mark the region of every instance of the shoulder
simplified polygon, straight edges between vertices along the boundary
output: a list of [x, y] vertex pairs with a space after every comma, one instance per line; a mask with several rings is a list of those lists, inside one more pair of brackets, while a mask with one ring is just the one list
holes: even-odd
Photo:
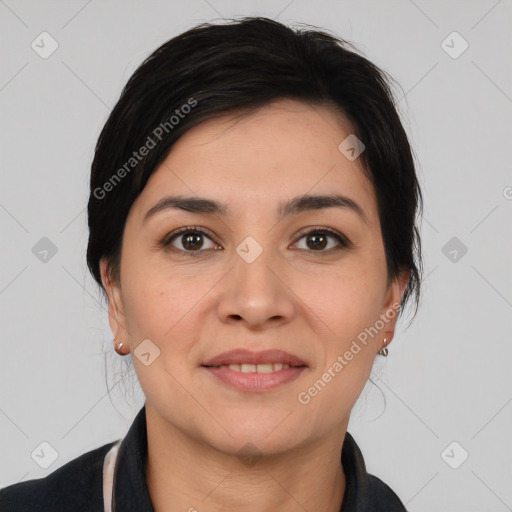
[[104, 456], [116, 441], [114, 441], [84, 454], [70, 461], [47, 476], [42, 478], [29, 480], [11, 485], [0, 490], [0, 512], [34, 512], [51, 510], [53, 512], [72, 510], [76, 512], [100, 511], [103, 507], [102, 473]]
[[391, 488], [376, 476], [368, 474], [368, 512], [381, 512], [384, 505], [387, 512], [407, 512], [402, 502]]
[[380, 512], [384, 510], [387, 512], [407, 512], [406, 508], [392, 489], [379, 478], [367, 472], [366, 465], [361, 451], [355, 440], [349, 432], [346, 433], [342, 451], [342, 463], [347, 479], [346, 484], [345, 497], [342, 508], [342, 512], [350, 512], [354, 511], [363, 512]]

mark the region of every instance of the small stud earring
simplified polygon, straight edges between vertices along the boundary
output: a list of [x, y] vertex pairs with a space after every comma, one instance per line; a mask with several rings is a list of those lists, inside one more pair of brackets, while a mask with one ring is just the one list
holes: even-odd
[[[389, 352], [387, 348], [384, 346], [377, 354], [385, 357], [387, 357]], [[386, 345], [387, 341], [387, 338], [384, 338], [383, 342], [385, 346]]]
[[[121, 350], [125, 343], [121, 342], [116, 345], [115, 346], [115, 350], [118, 354], [123, 356], [126, 355], [126, 354], [121, 351]], [[116, 338], [114, 338], [114, 344], [116, 340]]]

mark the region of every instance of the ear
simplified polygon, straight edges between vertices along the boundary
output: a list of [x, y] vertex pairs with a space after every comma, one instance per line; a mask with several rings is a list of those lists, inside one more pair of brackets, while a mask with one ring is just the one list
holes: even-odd
[[[386, 295], [385, 303], [381, 312], [381, 317], [385, 323], [385, 326], [382, 330], [381, 348], [388, 345], [392, 340], [394, 336], [399, 307], [402, 297], [410, 277], [410, 270], [402, 270], [389, 286]], [[383, 341], [385, 337], [387, 341], [384, 343]]]
[[114, 281], [107, 267], [107, 260], [103, 257], [100, 261], [100, 268], [102, 283], [108, 297], [108, 307], [109, 323], [113, 334], [116, 339], [123, 342], [125, 347], [129, 348], [128, 335], [126, 328], [125, 329], [126, 324], [123, 304], [122, 300], [120, 283]]

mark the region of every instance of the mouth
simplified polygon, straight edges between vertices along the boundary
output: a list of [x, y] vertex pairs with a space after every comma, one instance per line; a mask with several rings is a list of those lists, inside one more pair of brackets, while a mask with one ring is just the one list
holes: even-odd
[[244, 363], [240, 364], [226, 364], [213, 366], [202, 365], [207, 368], [227, 368], [233, 371], [244, 373], [271, 373], [277, 371], [284, 370], [288, 369], [292, 367], [294, 368], [299, 367], [299, 368], [306, 367], [306, 365], [291, 366], [291, 365], [284, 363], [267, 363], [257, 364]]
[[203, 363], [202, 366], [209, 367], [218, 367], [236, 365], [241, 366], [235, 370], [247, 373], [257, 371], [264, 373], [268, 373], [274, 369], [280, 370], [284, 367], [297, 367], [308, 366], [305, 361], [293, 354], [275, 349], [256, 352], [244, 349], [235, 349], [221, 354]]
[[308, 367], [306, 363], [295, 355], [278, 350], [270, 350], [259, 352], [253, 352], [243, 349], [239, 349], [221, 354], [201, 365], [212, 375], [223, 383], [242, 391], [257, 392], [269, 390], [290, 382], [299, 377]]

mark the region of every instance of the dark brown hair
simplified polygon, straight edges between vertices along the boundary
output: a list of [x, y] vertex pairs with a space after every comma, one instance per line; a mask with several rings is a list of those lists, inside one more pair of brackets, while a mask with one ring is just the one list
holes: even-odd
[[410, 145], [396, 109], [396, 101], [391, 91], [392, 78], [360, 54], [350, 43], [320, 30], [291, 28], [270, 19], [259, 17], [247, 17], [221, 24], [204, 23], [175, 37], [154, 51], [131, 76], [100, 134], [92, 166], [88, 208], [89, 238], [86, 261], [94, 278], [101, 287], [100, 258], [106, 258], [113, 279], [119, 279], [120, 253], [124, 227], [130, 208], [152, 174], [166, 157], [175, 142], [188, 130], [206, 120], [237, 112], [249, 112], [280, 98], [289, 98], [319, 105], [331, 106], [348, 118], [366, 148], [360, 157], [365, 173], [375, 188], [390, 283], [403, 268], [410, 272], [410, 278], [402, 299], [402, 309], [411, 296], [418, 308], [422, 265], [420, 240], [415, 218], [422, 209], [422, 198]]

